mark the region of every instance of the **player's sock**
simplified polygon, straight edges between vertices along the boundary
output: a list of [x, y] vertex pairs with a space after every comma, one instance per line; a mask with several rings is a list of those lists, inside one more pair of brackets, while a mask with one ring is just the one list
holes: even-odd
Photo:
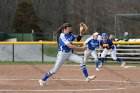
[[101, 63], [104, 64], [105, 58], [101, 58]]
[[47, 73], [46, 74], [42, 79], [43, 81], [47, 81], [45, 80], [48, 79], [52, 74], [51, 75], [50, 71]]
[[97, 69], [98, 67], [98, 61], [95, 61], [96, 67]]
[[119, 58], [117, 58], [116, 61], [121, 62], [123, 61]]
[[86, 67], [86, 65], [82, 65], [81, 67], [84, 74], [86, 78], [88, 77], [88, 73]]

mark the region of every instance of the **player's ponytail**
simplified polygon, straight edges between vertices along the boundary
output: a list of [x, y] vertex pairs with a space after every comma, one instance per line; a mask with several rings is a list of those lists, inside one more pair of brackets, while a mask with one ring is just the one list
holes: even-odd
[[62, 30], [66, 29], [66, 27], [71, 27], [71, 24], [67, 23], [65, 23], [60, 27], [58, 28], [57, 33], [57, 43], [59, 43], [58, 41], [60, 34], [64, 31]]
[[63, 26], [62, 26], [58, 28], [57, 35], [57, 44], [58, 42], [59, 37], [62, 32], [63, 28]]

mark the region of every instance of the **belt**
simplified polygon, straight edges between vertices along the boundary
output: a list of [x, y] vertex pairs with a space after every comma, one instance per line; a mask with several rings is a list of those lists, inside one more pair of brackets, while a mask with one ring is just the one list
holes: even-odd
[[60, 50], [60, 51], [68, 53], [72, 51], [70, 50]]

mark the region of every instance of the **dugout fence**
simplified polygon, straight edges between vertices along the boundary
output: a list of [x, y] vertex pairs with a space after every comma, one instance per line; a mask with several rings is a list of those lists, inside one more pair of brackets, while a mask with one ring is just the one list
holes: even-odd
[[[56, 58], [57, 52], [57, 43], [55, 42], [0, 42], [0, 61], [7, 62], [7, 61], [16, 62], [14, 61], [23, 62], [54, 62]], [[117, 47], [117, 56], [128, 62], [139, 63], [140, 63], [140, 42], [113, 42]], [[83, 57], [83, 52], [73, 51], [77, 54]], [[82, 42], [74, 42], [73, 44], [81, 45], [84, 43]], [[107, 56], [107, 58], [109, 61], [113, 61], [112, 60], [110, 56]], [[89, 61], [94, 61], [94, 60], [90, 55]]]

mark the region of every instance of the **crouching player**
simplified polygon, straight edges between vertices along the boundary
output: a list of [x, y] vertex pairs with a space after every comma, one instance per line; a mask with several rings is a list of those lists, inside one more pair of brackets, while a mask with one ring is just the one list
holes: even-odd
[[123, 60], [117, 57], [116, 56], [116, 46], [112, 44], [114, 43], [109, 39], [108, 40], [108, 35], [106, 33], [102, 33], [102, 40], [100, 42], [101, 47], [103, 47], [104, 48], [102, 53], [101, 54], [101, 62], [99, 66], [99, 68], [102, 67], [103, 63], [104, 65], [105, 57], [107, 54], [108, 53], [110, 52], [111, 54], [111, 56], [113, 59], [114, 60], [120, 63], [121, 63], [121, 68], [123, 68], [126, 64], [126, 62], [122, 61]]

